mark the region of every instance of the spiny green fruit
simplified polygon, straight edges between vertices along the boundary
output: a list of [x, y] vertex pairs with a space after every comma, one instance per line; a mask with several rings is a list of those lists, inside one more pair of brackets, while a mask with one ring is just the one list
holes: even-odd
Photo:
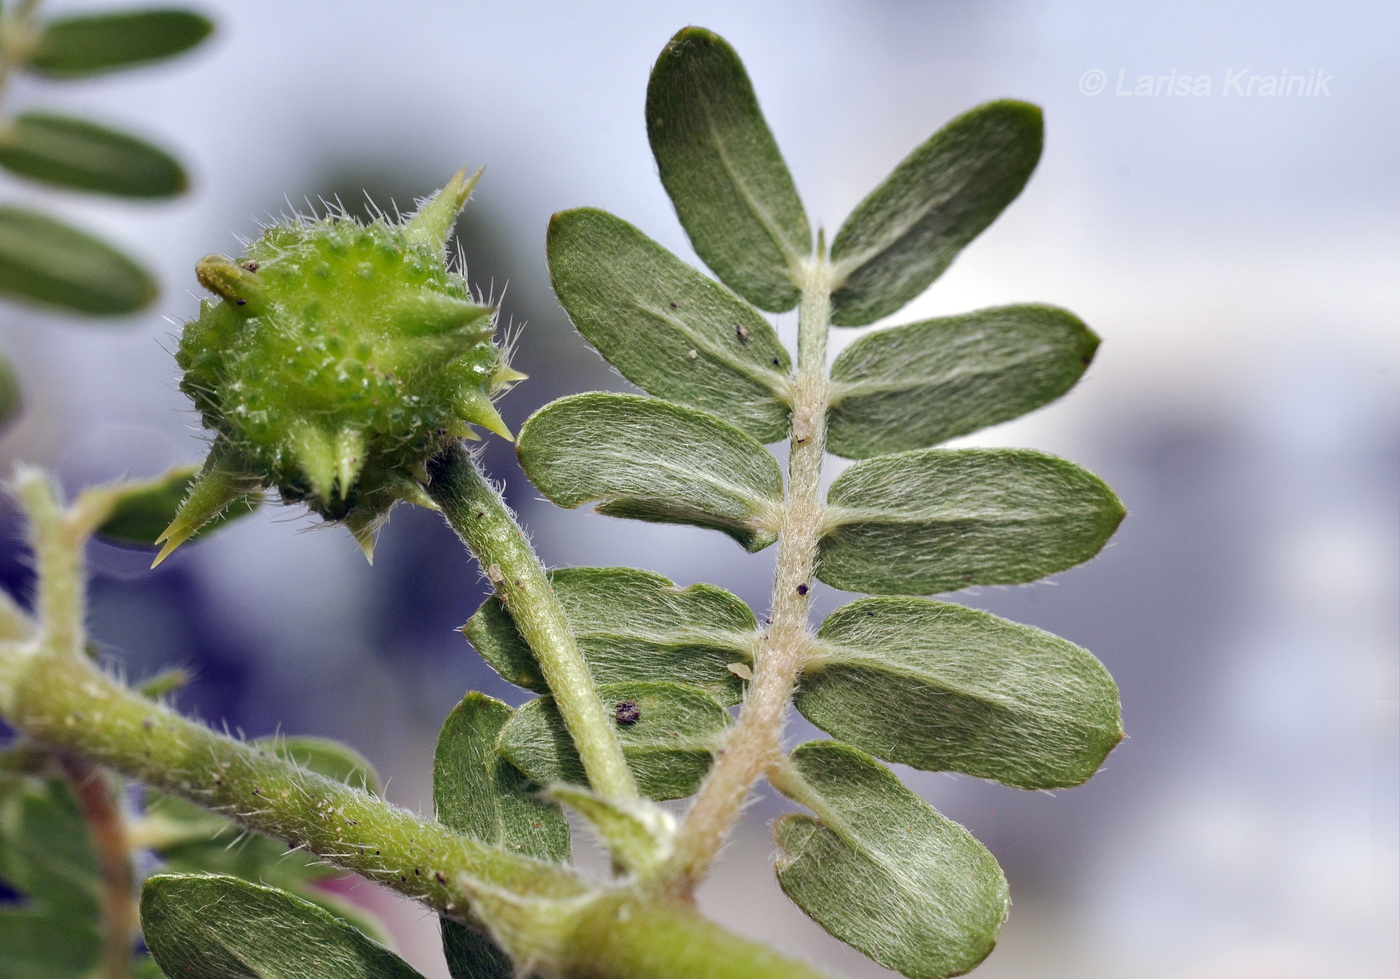
[[202, 302], [199, 317], [186, 324], [176, 357], [184, 373], [181, 384], [216, 437], [200, 476], [162, 537], [155, 565], [233, 501], [275, 486], [284, 502], [301, 502], [328, 521], [343, 522], [371, 558], [375, 530], [399, 499], [433, 506], [422, 486], [428, 461], [459, 439], [476, 437], [468, 423], [511, 437], [490, 398], [523, 376], [511, 370], [494, 338], [495, 308], [476, 302], [465, 279], [447, 268], [447, 235], [481, 172], [468, 178], [463, 170], [410, 218], [394, 223], [381, 216], [366, 226], [344, 215], [295, 220], [270, 228], [237, 260], [211, 255], [197, 263], [199, 281], [219, 298]]

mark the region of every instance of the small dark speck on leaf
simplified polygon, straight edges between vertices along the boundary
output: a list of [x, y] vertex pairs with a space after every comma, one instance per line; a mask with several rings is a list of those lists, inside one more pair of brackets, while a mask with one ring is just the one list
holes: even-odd
[[669, 304], [670, 308], [674, 309], [678, 308], [678, 304], [675, 302], [670, 302]]
[[254, 261], [247, 261], [242, 266], [246, 271], [257, 272], [260, 266], [258, 262]]
[[235, 304], [241, 306], [246, 305], [246, 300], [242, 299], [237, 299]]
[[803, 596], [807, 595], [809, 590], [809, 586], [804, 583], [798, 585], [796, 590], [799, 596]]
[[750, 335], [748, 329], [743, 325], [741, 324], [736, 326], [735, 330], [737, 338], [744, 343], [748, 342]]
[[618, 724], [629, 725], [636, 723], [641, 717], [641, 708], [635, 701], [625, 700], [617, 703], [614, 709], [614, 717]]

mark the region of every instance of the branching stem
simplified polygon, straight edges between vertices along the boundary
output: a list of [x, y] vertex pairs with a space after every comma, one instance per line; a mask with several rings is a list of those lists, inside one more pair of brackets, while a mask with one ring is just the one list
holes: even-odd
[[781, 737], [787, 710], [799, 673], [813, 646], [808, 623], [809, 597], [825, 509], [820, 484], [825, 447], [829, 386], [826, 367], [827, 336], [830, 322], [831, 267], [823, 255], [811, 259], [805, 271], [799, 314], [798, 359], [792, 414], [788, 486], [783, 510], [770, 623], [754, 662], [753, 676], [743, 710], [680, 829], [668, 876], [668, 890], [677, 897], [689, 898], [708, 872], [755, 782], [781, 759]]

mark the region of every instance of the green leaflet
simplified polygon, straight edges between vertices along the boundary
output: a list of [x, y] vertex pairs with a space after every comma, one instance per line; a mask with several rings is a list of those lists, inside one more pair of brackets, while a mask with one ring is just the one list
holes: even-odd
[[956, 771], [1027, 789], [1067, 787], [1087, 781], [1122, 737], [1117, 687], [1103, 666], [1088, 652], [1057, 636], [958, 605], [913, 598], [864, 599], [841, 607], [825, 620], [818, 634], [819, 650], [804, 670], [795, 706], [821, 729], [880, 758], [931, 771]]
[[547, 247], [551, 276], [556, 294], [579, 330], [624, 376], [650, 394], [719, 415], [761, 441], [775, 442], [787, 436], [790, 357], [769, 322], [749, 305], [684, 262], [626, 222], [601, 210], [581, 209], [557, 213], [550, 222]]
[[649, 81], [646, 105], [648, 136], [664, 185], [698, 255], [725, 284], [762, 309], [779, 313], [798, 303], [800, 266], [811, 251], [811, 236], [805, 212], [790, 175], [759, 108], [750, 81], [736, 53], [721, 37], [701, 28], [689, 27], [677, 33], [659, 56]]
[[830, 253], [840, 282], [832, 297], [832, 323], [843, 326], [862, 326], [896, 311], [923, 291], [947, 268], [959, 251], [991, 223], [1021, 191], [1039, 159], [1043, 140], [1042, 116], [1038, 107], [1017, 101], [994, 101], [972, 109], [947, 124], [905, 158], [884, 182], [855, 209], [835, 237]]
[[[750, 662], [758, 638], [756, 617], [746, 604], [729, 592], [709, 584], [696, 584], [682, 589], [660, 574], [628, 568], [575, 568], [553, 571], [549, 577], [596, 683], [607, 684], [631, 680], [676, 682], [700, 688], [726, 706], [740, 702], [743, 682], [727, 668], [729, 664]], [[543, 694], [549, 691], [529, 647], [519, 635], [504, 605], [494, 596], [486, 600], [462, 630], [477, 650], [506, 680]]]
[[34, 73], [55, 78], [73, 78], [133, 67], [174, 56], [198, 44], [213, 30], [213, 23], [203, 16], [189, 11], [156, 9], [118, 12], [56, 19], [45, 24], [27, 67]]
[[142, 891], [141, 914], [144, 936], [152, 956], [167, 975], [191, 979], [297, 979], [315, 975], [335, 976], [339, 979], [422, 979], [406, 962], [326, 910], [282, 890], [223, 875], [160, 875], [149, 877]]
[[0, 431], [18, 416], [23, 406], [23, 395], [8, 357], [0, 356]]
[[569, 829], [561, 809], [540, 795], [535, 786], [495, 752], [495, 742], [515, 712], [507, 704], [473, 691], [449, 714], [440, 733], [434, 759], [434, 800], [438, 820], [456, 831], [485, 842], [540, 859], [566, 864], [570, 855]]
[[73, 312], [94, 315], [120, 315], [135, 312], [154, 300], [157, 284], [146, 271], [122, 253], [98, 239], [40, 213], [0, 205], [0, 295], [60, 307]]
[[[642, 794], [657, 800], [681, 798], [694, 793], [707, 771], [731, 720], [724, 707], [703, 691], [674, 683], [635, 682], [600, 685], [597, 692], [615, 721], [621, 746]], [[501, 732], [496, 748], [505, 758], [541, 785], [562, 781], [586, 786], [586, 776], [563, 722], [553, 704], [552, 696], [533, 700], [520, 707]]]
[[776, 514], [782, 499], [782, 478], [776, 461], [756, 440], [712, 415], [651, 398], [592, 392], [556, 400], [531, 416], [521, 429], [517, 450], [524, 472], [551, 501], [569, 509], [597, 499], [599, 513], [651, 521], [691, 524], [723, 531], [751, 551], [760, 550], [775, 541]]
[[184, 191], [189, 183], [180, 163], [166, 152], [133, 136], [81, 119], [48, 113], [30, 112], [15, 117], [0, 133], [0, 166], [24, 177], [64, 187], [127, 197], [149, 198], [174, 196]]
[[789, 897], [826, 930], [883, 965], [913, 979], [939, 979], [968, 972], [989, 954], [1010, 906], [1005, 878], [992, 855], [964, 828], [945, 818], [902, 784], [894, 774], [859, 750], [836, 742], [808, 742], [788, 756], [794, 773], [778, 779], [781, 792], [813, 810], [816, 817], [789, 813], [773, 824], [779, 851], [776, 874]]
[[[170, 523], [179, 509], [201, 467], [197, 465], [175, 466], [160, 477], [128, 483], [110, 516], [95, 532], [110, 542], [135, 547], [156, 547], [155, 540]], [[236, 500], [226, 509], [196, 533], [204, 534], [229, 521], [253, 512], [257, 506], [256, 497], [244, 496]]]
[[66, 979], [91, 972], [98, 964], [101, 951], [99, 913], [101, 889], [100, 870], [87, 828], [69, 786], [60, 779], [0, 776], [0, 882], [23, 897], [19, 903], [0, 906], [0, 979]]
[[989, 309], [963, 315], [924, 321], [866, 334], [836, 357], [831, 373], [833, 388], [827, 448], [838, 455], [859, 458], [928, 447], [1022, 415], [1060, 397], [1078, 381], [1092, 359], [1100, 340], [1079, 319], [1066, 311], [1047, 306], [1027, 305]]
[[72, 979], [76, 976], [94, 975], [99, 963], [101, 940], [95, 919], [66, 918], [29, 909], [18, 909], [8, 905], [0, 907], [0, 963], [0, 979]]
[[[545, 799], [520, 772], [496, 753], [494, 743], [513, 712], [507, 704], [473, 691], [450, 713], [441, 730], [434, 757], [434, 802], [438, 821], [467, 836], [540, 859], [566, 864], [571, 851], [569, 826], [561, 808]], [[441, 922], [443, 948], [454, 979], [512, 979], [516, 973], [510, 959], [488, 936], [444, 918]]]
[[979, 584], [1011, 584], [1031, 581], [1086, 561], [1100, 550], [1125, 515], [1121, 502], [1099, 478], [1072, 463], [1032, 450], [969, 449], [918, 451], [878, 457], [853, 465], [834, 482], [829, 493], [828, 529], [821, 541], [817, 577], [839, 589], [884, 594], [932, 594]]

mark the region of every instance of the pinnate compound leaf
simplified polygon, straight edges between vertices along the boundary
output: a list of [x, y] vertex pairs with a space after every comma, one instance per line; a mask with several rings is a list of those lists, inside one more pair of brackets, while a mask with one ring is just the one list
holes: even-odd
[[191, 11], [174, 9], [151, 9], [78, 16], [56, 19], [45, 24], [28, 64], [33, 73], [55, 78], [74, 78], [133, 67], [174, 56], [195, 46], [211, 33], [214, 25], [209, 19]]
[[[704, 583], [681, 588], [657, 573], [628, 568], [572, 568], [553, 571], [549, 577], [596, 684], [632, 681], [676, 682], [703, 689], [723, 705], [737, 704], [742, 697], [742, 682], [727, 666], [751, 661], [758, 635], [756, 617], [746, 604], [726, 590]], [[506, 680], [542, 694], [549, 691], [532, 651], [520, 636], [504, 604], [494, 597], [487, 599], [462, 630], [477, 650]]]
[[802, 260], [811, 253], [811, 235], [806, 215], [790, 174], [760, 110], [750, 81], [736, 52], [722, 37], [695, 26], [679, 31], [660, 54], [649, 81], [646, 105], [648, 135], [663, 183], [697, 254], [725, 284], [763, 310], [780, 313], [795, 306], [801, 293], [796, 281]]
[[[161, 476], [149, 480], [133, 481], [124, 486], [111, 515], [95, 532], [109, 542], [127, 546], [156, 548], [155, 540], [172, 522], [201, 467], [197, 465], [175, 466]], [[253, 512], [258, 504], [257, 498], [246, 496], [238, 499], [196, 533], [201, 536], [229, 521]]]
[[0, 165], [16, 174], [52, 185], [125, 197], [150, 198], [175, 196], [185, 190], [189, 182], [180, 163], [166, 152], [136, 137], [86, 120], [48, 113], [31, 112], [18, 115], [0, 133]]
[[857, 601], [839, 608], [825, 620], [818, 634], [818, 651], [805, 668], [795, 704], [800, 712], [824, 731], [882, 759], [932, 771], [957, 771], [1029, 790], [1075, 786], [1090, 778], [1122, 736], [1117, 687], [1102, 665], [1086, 650], [1051, 634], [963, 606], [915, 598], [880, 598]]
[[981, 584], [1013, 584], [1031, 581], [1081, 563], [1096, 555], [1124, 517], [1122, 502], [1098, 477], [1069, 462], [1031, 450], [969, 449], [917, 451], [878, 457], [853, 465], [834, 482], [828, 494], [828, 529], [820, 544], [817, 577], [836, 588], [880, 594], [929, 595]]
[[547, 249], [554, 291], [579, 330], [625, 377], [650, 394], [719, 415], [761, 441], [774, 442], [787, 436], [790, 357], [769, 322], [748, 304], [685, 263], [625, 221], [597, 209], [579, 209], [556, 214], [550, 224]]
[[[473, 691], [450, 713], [439, 734], [434, 761], [434, 802], [438, 821], [464, 835], [539, 859], [565, 864], [570, 858], [570, 831], [562, 809], [545, 798], [529, 780], [495, 751], [495, 741], [514, 711], [507, 704]], [[444, 951], [453, 979], [514, 979], [515, 969], [507, 954], [488, 936], [456, 922], [442, 918], [441, 927]]]
[[[621, 719], [615, 721], [620, 744], [642, 794], [660, 800], [686, 797], [696, 791], [724, 737], [731, 718], [720, 703], [701, 690], [673, 683], [633, 682], [601, 685], [596, 689], [610, 716]], [[559, 782], [588, 785], [584, 769], [551, 696], [533, 699], [518, 709], [502, 731], [496, 746], [502, 755], [532, 779], [544, 785]]]
[[553, 502], [569, 509], [596, 499], [599, 513], [650, 521], [689, 524], [720, 530], [754, 552], [775, 541], [776, 513], [782, 498], [782, 478], [776, 461], [757, 440], [712, 415], [663, 401], [628, 395], [592, 393], [563, 398], [540, 409], [522, 426], [517, 447], [521, 465], [534, 484]]
[[851, 214], [832, 242], [831, 257], [840, 283], [832, 295], [832, 323], [844, 326], [861, 326], [892, 313], [919, 295], [940, 275], [967, 244], [987, 227], [1021, 191], [1038, 161], [1043, 143], [1043, 124], [1040, 109], [1025, 103], [1006, 100], [987, 103], [957, 117], [913, 151]]
[[200, 979], [301, 979], [316, 975], [334, 976], [338, 979], [421, 979], [420, 975], [397, 956], [327, 910], [280, 889], [222, 875], [161, 875], [150, 876], [142, 891], [141, 914], [144, 937], [153, 958], [167, 975]]
[[1090, 363], [1100, 340], [1076, 316], [1049, 306], [1025, 305], [989, 309], [964, 315], [928, 320], [867, 334], [841, 352], [832, 367], [833, 392], [827, 448], [838, 455], [859, 458], [928, 447], [1025, 414], [1061, 396], [1077, 382]]
[[797, 778], [780, 787], [786, 795], [814, 810], [815, 816], [788, 813], [773, 825], [779, 851], [776, 874], [785, 893], [826, 930], [883, 965], [913, 979], [940, 979], [965, 973], [989, 955], [1009, 908], [1006, 880], [992, 855], [965, 829], [940, 814], [902, 784], [894, 774], [860, 750], [835, 742], [808, 742], [788, 756]]
[[19, 208], [0, 206], [0, 296], [60, 307], [73, 312], [92, 315], [121, 315], [135, 312], [152, 302], [158, 287], [150, 274], [121, 252], [94, 237], [43, 214]]

